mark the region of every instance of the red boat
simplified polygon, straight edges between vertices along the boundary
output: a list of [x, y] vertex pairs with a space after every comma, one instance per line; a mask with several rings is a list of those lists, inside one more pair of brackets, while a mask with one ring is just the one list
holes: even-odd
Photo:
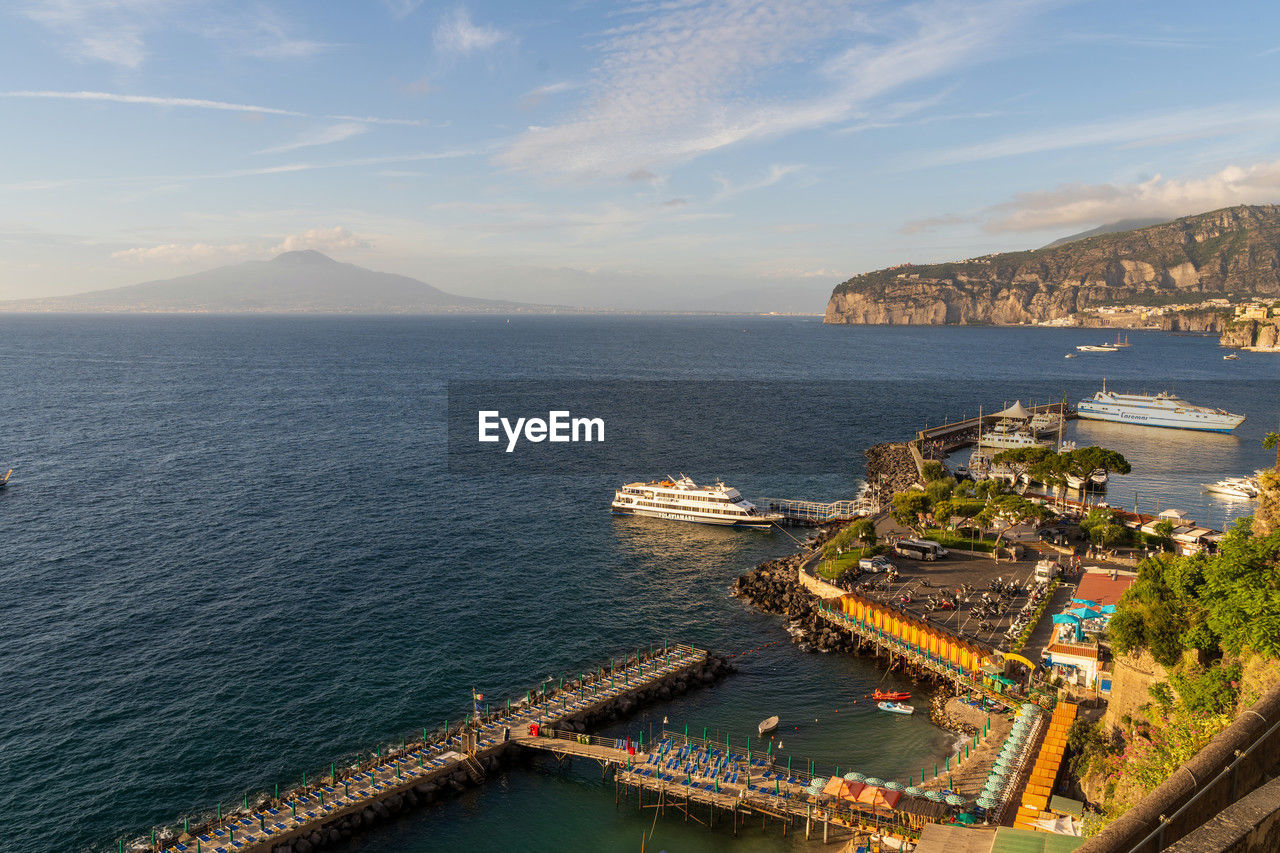
[[887, 692], [876, 689], [872, 697], [877, 701], [904, 701], [911, 698], [910, 692]]

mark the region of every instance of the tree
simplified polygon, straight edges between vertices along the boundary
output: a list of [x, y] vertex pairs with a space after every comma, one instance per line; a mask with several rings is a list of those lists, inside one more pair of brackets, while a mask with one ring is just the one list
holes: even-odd
[[926, 483], [942, 480], [948, 476], [944, 466], [941, 462], [934, 460], [930, 460], [923, 463], [921, 471], [923, 478]]
[[1280, 432], [1268, 432], [1262, 441], [1262, 446], [1266, 449], [1276, 448], [1276, 458], [1275, 471], [1280, 474]]
[[954, 514], [953, 504], [951, 500], [944, 500], [933, 505], [932, 514], [935, 523], [939, 528], [944, 529], [948, 527]]
[[1046, 520], [1053, 515], [1046, 507], [1017, 495], [1009, 494], [992, 498], [983, 510], [974, 519], [985, 528], [994, 529], [996, 522], [1003, 522], [995, 541], [997, 550], [1004, 532], [1017, 525], [1030, 522]]
[[853, 522], [849, 527], [850, 534], [857, 540], [867, 547], [872, 546], [876, 543], [877, 537], [877, 532], [874, 524], [870, 519], [862, 518]]
[[929, 513], [931, 508], [931, 501], [925, 493], [914, 490], [908, 490], [894, 495], [892, 500], [893, 506], [891, 513], [892, 517], [899, 523], [919, 533], [922, 527], [923, 517]]

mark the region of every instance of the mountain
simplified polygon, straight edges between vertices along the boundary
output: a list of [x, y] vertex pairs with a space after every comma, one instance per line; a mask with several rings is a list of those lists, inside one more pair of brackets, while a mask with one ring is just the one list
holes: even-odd
[[427, 314], [431, 313], [539, 310], [536, 306], [456, 296], [407, 276], [375, 271], [336, 261], [318, 251], [288, 251], [268, 261], [251, 261], [175, 278], [61, 297], [0, 302], [0, 310], [70, 312], [256, 313]]
[[1164, 218], [1137, 218], [1117, 221], [1058, 239], [1048, 244], [1044, 248], [1051, 248], [1095, 236], [1134, 230], [1165, 222]]
[[1103, 234], [1037, 250], [996, 254], [956, 262], [921, 265], [905, 264], [856, 276], [833, 289], [823, 322], [835, 324], [1021, 324], [1066, 318], [1090, 308], [1125, 303], [1162, 304], [1198, 301], [1211, 296], [1280, 296], [1280, 205], [1236, 206], [1129, 231]]

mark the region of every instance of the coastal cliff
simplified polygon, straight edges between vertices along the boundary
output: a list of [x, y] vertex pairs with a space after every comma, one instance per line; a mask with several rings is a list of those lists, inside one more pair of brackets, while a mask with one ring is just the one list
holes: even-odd
[[1230, 323], [1222, 332], [1220, 341], [1223, 346], [1239, 348], [1250, 348], [1273, 349], [1280, 347], [1280, 320], [1249, 320]]
[[[832, 324], [979, 324], [1012, 325], [1061, 319], [1101, 306], [1132, 303], [1158, 305], [1217, 296], [1280, 296], [1280, 205], [1233, 207], [1126, 232], [1103, 234], [1037, 250], [1005, 253], [941, 264], [903, 265], [858, 275], [834, 288], [823, 321]], [[1187, 317], [1168, 321], [1179, 331], [1220, 331], [1220, 319]]]

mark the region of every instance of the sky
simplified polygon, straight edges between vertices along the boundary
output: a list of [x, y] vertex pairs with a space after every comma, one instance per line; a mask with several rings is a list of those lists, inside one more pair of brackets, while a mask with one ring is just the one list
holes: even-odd
[[216, 2], [212, 0], [12, 0], [0, 5], [0, 299], [59, 295], [166, 278], [306, 247], [370, 268], [406, 274], [462, 295], [608, 307], [822, 310], [832, 287], [855, 274], [907, 261], [928, 262], [1027, 248], [1119, 218], [1187, 215], [1234, 204], [1280, 202], [1280, 4], [1259, 2], [952, 0], [833, 2], [826, 0], [639, 0], [635, 2]]

